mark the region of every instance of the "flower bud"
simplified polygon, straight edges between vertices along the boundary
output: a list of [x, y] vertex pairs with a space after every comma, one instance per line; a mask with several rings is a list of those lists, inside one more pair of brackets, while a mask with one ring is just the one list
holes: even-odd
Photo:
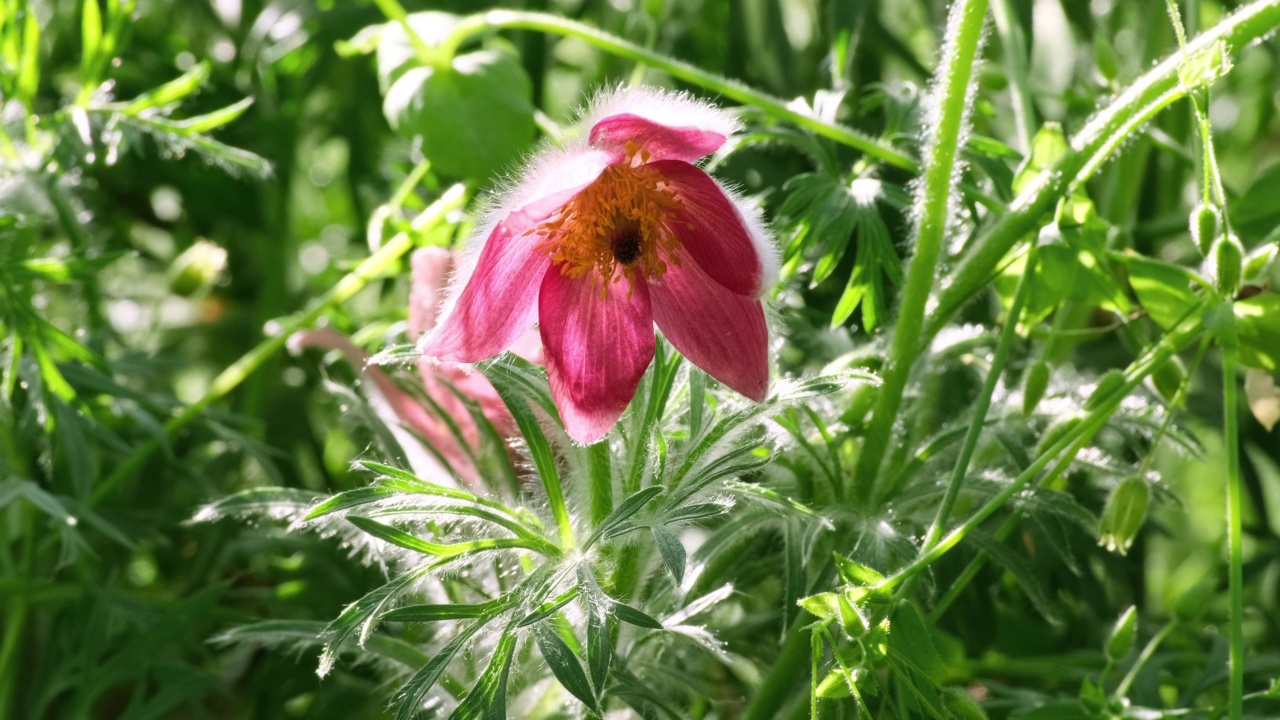
[[1090, 412], [1102, 406], [1112, 394], [1125, 384], [1126, 380], [1123, 372], [1113, 368], [1103, 375], [1098, 382], [1094, 390], [1086, 401], [1084, 408], [1086, 412]]
[[1026, 370], [1023, 385], [1023, 413], [1025, 417], [1031, 414], [1045, 394], [1050, 377], [1050, 368], [1045, 362], [1039, 361]]
[[1221, 215], [1216, 206], [1200, 204], [1191, 212], [1189, 224], [1191, 235], [1202, 255], [1208, 256], [1214, 242], [1218, 235], [1221, 224]]
[[1239, 288], [1242, 275], [1244, 250], [1240, 242], [1234, 235], [1224, 235], [1215, 242], [1210, 258], [1215, 285], [1219, 293], [1224, 297], [1233, 297]]
[[1132, 647], [1135, 633], [1136, 617], [1136, 606], [1130, 606], [1118, 619], [1106, 643], [1106, 652], [1108, 659], [1112, 662], [1118, 662], [1128, 655]]
[[169, 287], [171, 292], [182, 297], [191, 297], [204, 291], [216, 283], [227, 265], [227, 250], [207, 240], [201, 239], [185, 250], [174, 260], [169, 269]]
[[1175, 402], [1178, 393], [1186, 378], [1186, 369], [1181, 360], [1176, 355], [1154, 372], [1151, 377], [1152, 383], [1161, 397], [1171, 404]]
[[1099, 544], [1104, 546], [1110, 551], [1126, 554], [1142, 526], [1149, 502], [1150, 492], [1148, 485], [1141, 477], [1132, 476], [1123, 480], [1111, 493], [1104, 508], [1101, 520]]
[[1081, 417], [1074, 416], [1059, 421], [1049, 426], [1044, 432], [1036, 448], [1036, 456], [1043, 454], [1075, 429], [1081, 423]]

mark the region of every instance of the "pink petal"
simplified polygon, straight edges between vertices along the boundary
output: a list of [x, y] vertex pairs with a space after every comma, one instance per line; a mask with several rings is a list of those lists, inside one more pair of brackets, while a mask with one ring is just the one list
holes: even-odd
[[666, 160], [648, 164], [662, 174], [681, 200], [685, 208], [666, 224], [694, 261], [717, 283], [737, 294], [754, 297], [760, 293], [763, 275], [761, 253], [753, 239], [752, 231], [737, 208], [717, 182], [699, 168], [679, 160]]
[[441, 247], [429, 247], [416, 250], [411, 256], [412, 282], [409, 299], [408, 318], [408, 336], [411, 341], [415, 341], [422, 335], [430, 331], [437, 323], [439, 314], [443, 288], [453, 263], [451, 252]]
[[718, 132], [691, 126], [670, 126], [630, 113], [608, 115], [595, 123], [590, 132], [589, 141], [592, 146], [612, 153], [616, 161], [626, 155], [626, 144], [632, 143], [649, 154], [650, 160], [674, 160], [693, 161], [714, 152], [724, 144], [727, 136]]
[[654, 356], [655, 347], [649, 291], [644, 282], [631, 283], [625, 279], [602, 286], [596, 273], [592, 272], [581, 278], [569, 278], [553, 267], [546, 274], [541, 286], [539, 305], [540, 329], [545, 350], [551, 391], [571, 439], [583, 443], [593, 443], [614, 426], [634, 395], [642, 375]]
[[[292, 352], [313, 347], [340, 351], [348, 363], [373, 384], [364, 386], [374, 411], [393, 432], [411, 460], [426, 455], [421, 449], [414, 447], [421, 439], [433, 447], [468, 481], [474, 483], [480, 478], [467, 453], [447, 426], [401, 388], [377, 366], [368, 364], [369, 356], [344, 335], [329, 328], [296, 333], [287, 341]], [[458, 399], [437, 381], [427, 381], [426, 390], [457, 422], [464, 436], [474, 446], [478, 438], [478, 431]], [[430, 460], [423, 467], [434, 465], [436, 461]]]
[[729, 291], [711, 278], [686, 255], [679, 266], [672, 263], [660, 278], [649, 282], [654, 320], [672, 345], [687, 359], [730, 388], [755, 401], [763, 401], [767, 394], [769, 377], [768, 354], [768, 332], [761, 301]]
[[551, 259], [535, 249], [542, 237], [529, 231], [577, 192], [576, 188], [558, 193], [508, 215], [493, 227], [470, 276], [450, 311], [423, 344], [423, 354], [439, 360], [471, 363], [491, 357], [513, 345], [535, 320], [538, 288]]

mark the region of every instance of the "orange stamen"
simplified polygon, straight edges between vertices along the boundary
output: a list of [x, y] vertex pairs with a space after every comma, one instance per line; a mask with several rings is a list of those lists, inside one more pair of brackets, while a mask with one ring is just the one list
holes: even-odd
[[625, 277], [632, 285], [641, 278], [656, 279], [666, 272], [668, 263], [678, 264], [678, 241], [667, 224], [684, 206], [661, 174], [647, 165], [650, 155], [632, 143], [627, 143], [625, 162], [607, 167], [597, 179], [530, 232], [542, 237], [537, 249], [549, 256], [564, 275], [579, 279], [594, 269], [605, 286]]

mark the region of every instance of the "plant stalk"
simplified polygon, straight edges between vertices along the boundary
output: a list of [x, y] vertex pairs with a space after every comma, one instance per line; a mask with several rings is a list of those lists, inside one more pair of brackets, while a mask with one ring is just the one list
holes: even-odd
[[927, 552], [939, 539], [961, 488], [982, 431], [985, 426], [992, 398], [1017, 336], [1017, 327], [1024, 307], [1029, 300], [1038, 259], [1037, 246], [1033, 243], [1028, 253], [1025, 270], [1019, 279], [1011, 306], [986, 378], [974, 409], [974, 414], [965, 437], [947, 489], [933, 522], [921, 546], [921, 552]]
[[936, 72], [936, 111], [917, 208], [919, 218], [915, 236], [915, 251], [910, 263], [893, 339], [871, 421], [856, 462], [853, 478], [854, 498], [864, 504], [874, 496], [877, 476], [888, 446], [907, 380], [918, 355], [926, 305], [932, 292], [943, 239], [948, 228], [956, 176], [955, 162], [968, 115], [971, 79], [981, 43], [987, 0], [956, 0], [951, 9], [943, 59]]
[[1224, 440], [1227, 457], [1227, 506], [1229, 589], [1229, 719], [1238, 720], [1243, 716], [1244, 646], [1243, 631], [1242, 487], [1239, 454], [1237, 348], [1223, 345], [1223, 376]]

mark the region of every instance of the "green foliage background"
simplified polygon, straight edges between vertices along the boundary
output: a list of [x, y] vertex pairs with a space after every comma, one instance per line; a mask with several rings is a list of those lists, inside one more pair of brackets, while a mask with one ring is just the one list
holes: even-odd
[[[374, 352], [390, 344], [406, 314], [407, 265], [395, 259], [350, 300], [317, 308], [314, 302], [399, 231], [415, 245], [447, 244], [462, 234], [452, 223], [421, 232], [410, 221], [457, 181], [473, 196], [512, 170], [538, 137], [563, 133], [591, 90], [609, 83], [654, 83], [717, 99], [717, 87], [701, 87], [571, 36], [526, 30], [485, 33], [461, 52], [484, 52], [485, 71], [430, 80], [385, 103], [405, 74], [362, 29], [387, 23], [388, 3], [334, 0], [106, 0], [0, 0], [4, 145], [0, 179], [0, 381], [0, 716], [11, 717], [382, 718], [396, 683], [380, 664], [349, 655], [321, 682], [313, 629], [386, 579], [383, 569], [331, 538], [286, 531], [282, 523], [190, 522], [204, 504], [249, 488], [280, 487], [321, 495], [364, 487], [371, 477], [356, 459], [389, 460], [383, 435], [346, 364], [276, 351], [224, 390], [215, 378], [309, 307]], [[921, 634], [942, 668], [926, 683], [978, 699], [991, 717], [1103, 717], [1125, 709], [1081, 704], [1095, 682], [1110, 691], [1146, 641], [1164, 631], [1164, 644], [1125, 702], [1213, 718], [1225, 706], [1228, 608], [1222, 374], [1218, 353], [1183, 353], [1192, 370], [1183, 408], [1166, 434], [1160, 388], [1138, 388], [1130, 407], [1050, 488], [1072, 504], [1056, 513], [1022, 497], [1027, 522], [1006, 542], [993, 528], [932, 568], [912, 591], [927, 618], [893, 617]], [[742, 109], [748, 132], [709, 166], [764, 207], [787, 259], [777, 294], [780, 373], [801, 376], [851, 368], [881, 373], [912, 239], [913, 195], [929, 109], [923, 99], [939, 56], [949, 5], [936, 0], [545, 1], [501, 5], [567, 17], [778, 99], [828, 128], [849, 125], [902, 159], [874, 157], [761, 105]], [[1079, 231], [1100, 269], [1049, 251], [993, 420], [997, 430], [977, 447], [973, 479], [1005, 483], [1027, 464], [1049, 426], [1085, 406], [1084, 390], [1158, 341], [1157, 308], [1132, 287], [1126, 252], [1198, 270], [1202, 261], [1186, 225], [1202, 179], [1196, 116], [1182, 99], [1132, 135], [1077, 193], [1092, 213]], [[741, 664], [687, 660], [708, 695], [676, 700], [689, 717], [740, 717], [777, 662], [808, 665], [808, 639], [790, 656], [783, 638], [799, 613], [793, 600], [837, 586], [832, 549], [889, 574], [912, 555], [873, 534], [882, 521], [908, 539], [923, 536], [950, 471], [959, 434], [913, 466], [910, 456], [967, 421], [1019, 279], [1013, 266], [939, 335], [908, 389], [909, 422], [895, 428], [890, 463], [919, 471], [880, 504], [848, 506], [780, 484], [855, 535], [811, 545], [797, 594], [778, 570], [800, 557], [791, 529], [762, 531], [740, 547], [744, 566], [724, 576], [751, 599], [712, 623]], [[1016, 197], [1038, 129], [1055, 122], [1068, 136], [1178, 44], [1163, 2], [995, 2], [984, 48], [940, 275], [948, 277], [977, 237]], [[1248, 254], [1274, 246], [1280, 221], [1280, 46], [1271, 40], [1248, 44], [1213, 87], [1209, 112], [1229, 217]], [[1280, 714], [1266, 690], [1280, 674], [1280, 443], [1241, 409], [1239, 420], [1243, 488], [1248, 711], [1256, 718]], [[807, 442], [829, 449], [832, 474], [852, 478], [856, 440], [864, 436], [875, 391], [869, 384], [829, 397], [818, 418], [780, 410], [777, 472], [817, 475]], [[1126, 556], [1097, 547], [1096, 525], [1109, 493], [1140, 467], [1152, 498], [1146, 526]], [[1045, 407], [1024, 421], [1018, 390], [1035, 362], [1053, 368]], [[1209, 0], [1180, 3], [1189, 37], [1221, 22], [1239, 3]], [[930, 716], [932, 705], [888, 681], [878, 716]], [[1008, 561], [983, 566], [939, 617], [927, 612], [979, 550]], [[1104, 649], [1116, 617], [1136, 605], [1138, 645], [1110, 659]], [[271, 643], [210, 641], [229, 629], [266, 618], [280, 622]], [[406, 1], [403, 9], [470, 15], [499, 3]], [[802, 672], [784, 680], [788, 714], [809, 711]], [[162, 425], [203, 398], [216, 399], [173, 433]], [[854, 706], [833, 695], [823, 706], [833, 716], [858, 716]], [[424, 16], [424, 37], [452, 21]], [[987, 497], [961, 497], [956, 518]], [[769, 485], [776, 477], [752, 471], [744, 479]], [[1274, 268], [1249, 283], [1269, 289]]]

